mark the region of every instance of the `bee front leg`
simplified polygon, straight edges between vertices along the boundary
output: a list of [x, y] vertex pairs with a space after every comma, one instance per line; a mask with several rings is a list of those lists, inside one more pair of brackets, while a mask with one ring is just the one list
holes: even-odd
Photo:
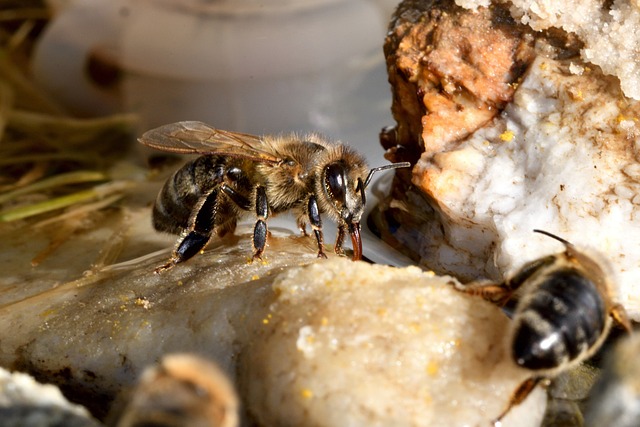
[[617, 303], [613, 305], [610, 311], [610, 314], [615, 321], [628, 333], [632, 333], [633, 329], [629, 318], [626, 310], [623, 305]]
[[335, 244], [334, 249], [335, 253], [339, 255], [345, 255], [344, 248], [343, 250], [343, 245], [346, 234], [347, 229], [347, 225], [345, 224], [339, 224], [338, 226], [338, 230]]
[[501, 306], [506, 305], [513, 295], [513, 290], [508, 287], [503, 283], [498, 283], [480, 280], [466, 284], [453, 283], [454, 289], [456, 290], [470, 295], [479, 296], [488, 301]]
[[257, 219], [254, 229], [253, 236], [253, 243], [254, 251], [253, 258], [261, 259], [263, 253], [265, 249], [268, 230], [266, 221], [269, 213], [269, 207], [266, 193], [266, 189], [263, 185], [256, 188], [256, 202], [255, 206]]
[[215, 223], [215, 218], [216, 206], [218, 202], [218, 187], [204, 197], [204, 201], [200, 205], [197, 211], [190, 221], [191, 227], [184, 233], [173, 252], [172, 256], [168, 262], [163, 265], [155, 269], [156, 274], [169, 269], [177, 264], [188, 260], [203, 249], [210, 239]]
[[322, 221], [320, 216], [316, 198], [314, 195], [311, 195], [308, 200], [307, 210], [310, 224], [316, 238], [317, 243], [318, 247], [318, 258], [326, 258], [326, 254], [324, 252], [324, 245], [322, 229]]

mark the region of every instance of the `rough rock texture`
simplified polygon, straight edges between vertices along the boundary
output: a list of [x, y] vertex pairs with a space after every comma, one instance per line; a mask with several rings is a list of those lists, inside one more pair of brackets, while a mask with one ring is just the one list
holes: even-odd
[[[245, 322], [260, 321], [268, 303], [271, 279], [284, 267], [317, 261], [311, 238], [300, 241], [274, 237], [271, 241], [264, 262], [250, 262], [252, 250], [250, 235], [240, 235], [237, 244], [229, 240], [212, 243], [211, 250], [164, 274], [154, 274], [152, 270], [166, 260], [167, 252], [113, 266], [4, 305], [0, 310], [0, 366], [32, 373], [36, 378], [59, 385], [68, 397], [86, 405], [97, 415], [104, 416], [115, 396], [125, 387], [133, 384], [146, 367], [156, 362], [167, 353], [186, 352], [200, 354], [217, 362], [225, 372], [232, 374], [235, 370], [235, 357], [247, 339]], [[145, 208], [144, 222], [150, 221], [150, 212]]]
[[416, 160], [421, 151], [431, 153], [443, 150], [450, 144], [468, 135], [491, 120], [512, 97], [517, 80], [533, 57], [533, 39], [526, 26], [516, 24], [505, 7], [481, 8], [475, 13], [457, 6], [451, 1], [434, 0], [426, 1], [402, 1], [393, 17], [384, 47], [389, 79], [392, 86], [394, 99], [391, 111], [398, 122], [396, 129], [387, 131], [388, 141], [383, 140], [384, 147], [393, 151], [387, 154], [394, 159]]
[[[546, 237], [532, 234], [533, 229], [547, 230], [576, 244], [590, 246], [605, 254], [609, 258], [620, 289], [617, 299], [624, 304], [634, 319], [640, 319], [640, 300], [637, 285], [640, 272], [637, 248], [640, 237], [638, 162], [640, 104], [623, 96], [617, 79], [605, 76], [598, 67], [584, 63], [568, 49], [549, 50], [538, 40], [536, 44], [537, 59], [530, 65], [513, 92], [513, 99], [498, 116], [473, 133], [442, 146], [440, 152], [425, 148], [411, 176], [399, 175], [394, 184], [393, 196], [382, 209], [378, 228], [399, 246], [408, 248], [413, 257], [427, 267], [468, 280], [484, 277], [499, 281], [526, 262], [563, 249], [558, 243]], [[396, 116], [399, 130], [416, 121], [410, 116]], [[393, 98], [404, 105], [413, 105], [410, 96]], [[393, 87], [395, 94], [406, 94], [406, 86]], [[422, 131], [421, 127], [414, 136], [415, 141]]]
[[[299, 426], [487, 426], [504, 408], [511, 394], [528, 373], [516, 367], [507, 350], [510, 322], [500, 310], [485, 301], [459, 293], [451, 286], [452, 278], [435, 276], [413, 267], [401, 269], [350, 262], [344, 258], [287, 271], [277, 278], [273, 286], [277, 296], [247, 351], [241, 355], [240, 382], [246, 396], [246, 405], [262, 425]], [[543, 390], [539, 389], [505, 418], [503, 426], [540, 425], [545, 399]]]
[[[640, 25], [640, 3], [636, 0], [579, 0], [558, 2], [554, 1], [520, 0], [499, 0], [499, 3], [509, 8], [511, 14], [517, 21], [529, 26], [536, 31], [541, 31], [558, 28], [575, 35], [585, 43], [580, 53], [583, 60], [599, 66], [605, 73], [619, 78], [622, 90], [627, 97], [640, 100], [640, 33], [637, 29]], [[492, 0], [454, 0], [458, 5], [471, 10], [476, 10], [480, 7], [490, 7]]]
[[[501, 411], [516, 385], [529, 374], [517, 368], [504, 350], [508, 319], [497, 307], [453, 290], [447, 278], [439, 278], [413, 267], [405, 270], [353, 262], [345, 258], [318, 260], [310, 237], [280, 237], [275, 227], [264, 262], [250, 262], [251, 240], [248, 234], [212, 243], [204, 253], [167, 272], [155, 275], [152, 270], [166, 259], [167, 251], [111, 265], [52, 288], [34, 287], [35, 293], [26, 297], [18, 287], [5, 288], [7, 303], [0, 307], [0, 365], [30, 372], [38, 378], [58, 384], [70, 399], [86, 404], [100, 418], [109, 410], [116, 395], [136, 382], [145, 368], [169, 353], [186, 352], [204, 356], [218, 364], [240, 388], [241, 407], [264, 426], [279, 425], [311, 426], [380, 425], [437, 425], [438, 420], [484, 425]], [[513, 418], [526, 417], [528, 425], [537, 426], [544, 410], [545, 398], [541, 389], [513, 412]], [[142, 224], [150, 224], [148, 207], [142, 213], [131, 210], [129, 214]], [[141, 243], [146, 226], [131, 235], [131, 243]], [[311, 269], [290, 269], [310, 262], [318, 266]], [[66, 256], [60, 249], [51, 255], [53, 260]], [[78, 274], [83, 264], [66, 264]], [[11, 283], [19, 283], [20, 273], [12, 273]], [[15, 264], [25, 261], [14, 252]], [[286, 270], [285, 275], [274, 284], [276, 276]]]
[[527, 0], [510, 0], [512, 5], [510, 9], [513, 16], [521, 22], [530, 26], [537, 31], [556, 27], [578, 36], [585, 43], [581, 53], [583, 60], [599, 66], [605, 73], [619, 78], [622, 90], [627, 97], [640, 101], [640, 30], [640, 3], [636, 0], [584, 0], [569, 2], [562, 2]]
[[87, 410], [66, 400], [58, 388], [50, 384], [39, 384], [29, 375], [22, 373], [12, 373], [0, 368], [0, 424], [5, 427], [97, 427], [101, 425], [90, 416]]

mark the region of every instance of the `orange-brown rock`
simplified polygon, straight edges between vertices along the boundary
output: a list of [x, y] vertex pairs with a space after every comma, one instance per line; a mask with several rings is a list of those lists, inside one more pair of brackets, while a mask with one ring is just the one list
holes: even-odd
[[[406, 0], [399, 5], [392, 19], [384, 47], [389, 79], [393, 93], [392, 113], [398, 124], [395, 128], [386, 130], [381, 137], [391, 159], [416, 161], [422, 152], [433, 153], [441, 151], [448, 145], [463, 138], [488, 122], [511, 100], [516, 82], [534, 57], [533, 40], [530, 29], [514, 21], [505, 7], [478, 8], [476, 12], [459, 7], [451, 0], [434, 0], [428, 1]], [[415, 141], [421, 135], [421, 141]]]

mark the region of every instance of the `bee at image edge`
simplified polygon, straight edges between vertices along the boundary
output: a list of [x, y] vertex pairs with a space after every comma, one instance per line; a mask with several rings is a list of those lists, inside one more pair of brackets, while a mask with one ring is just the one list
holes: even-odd
[[502, 283], [473, 283], [455, 288], [468, 294], [479, 295], [488, 300], [503, 305], [517, 295], [509, 343], [512, 358], [518, 366], [532, 371], [532, 376], [521, 384], [514, 392], [507, 407], [494, 421], [494, 425], [499, 425], [511, 408], [521, 403], [540, 382], [545, 381], [575, 366], [594, 355], [606, 339], [614, 321], [631, 334], [632, 328], [624, 307], [612, 300], [613, 285], [611, 272], [605, 271], [606, 263], [599, 254], [580, 250], [566, 240], [542, 230], [533, 230], [564, 243], [565, 251], [538, 259], [526, 264], [513, 276]]
[[369, 169], [363, 156], [345, 144], [332, 142], [318, 134], [271, 136], [259, 136], [217, 129], [198, 121], [184, 121], [162, 126], [146, 132], [139, 139], [140, 143], [162, 151], [183, 154], [199, 154], [199, 157], [189, 162], [171, 176], [159, 193], [153, 209], [153, 223], [156, 230], [181, 235], [169, 261], [155, 270], [161, 272], [191, 258], [205, 247], [214, 231], [221, 237], [234, 230], [239, 217], [254, 211], [256, 221], [253, 232], [253, 258], [262, 258], [268, 233], [267, 220], [270, 215], [291, 211], [296, 215], [298, 227], [305, 236], [308, 223], [314, 233], [318, 249], [318, 257], [325, 257], [321, 214], [325, 214], [339, 225], [334, 249], [337, 254], [344, 254], [343, 245], [346, 234], [350, 233], [353, 249], [353, 261], [362, 258], [362, 244], [360, 234], [360, 222], [366, 202], [365, 191], [374, 173], [382, 170], [409, 167], [410, 162], [396, 163]]
[[178, 354], [166, 354], [158, 363], [145, 369], [135, 386], [122, 392], [115, 401], [107, 420], [107, 425], [115, 427], [140, 427], [144, 426], [167, 427], [236, 427], [240, 426], [239, 415], [240, 402], [234, 386], [227, 376], [215, 362], [194, 354]]

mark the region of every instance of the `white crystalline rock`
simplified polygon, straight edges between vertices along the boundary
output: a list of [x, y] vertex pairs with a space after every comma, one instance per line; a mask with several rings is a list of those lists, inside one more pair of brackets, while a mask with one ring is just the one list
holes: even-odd
[[467, 9], [473, 10], [477, 10], [478, 7], [489, 7], [491, 3], [491, 0], [456, 0], [455, 2], [457, 5]]
[[[510, 321], [498, 308], [478, 298], [454, 291], [451, 277], [439, 277], [414, 267], [401, 269], [340, 259], [333, 259], [283, 273], [273, 284], [276, 297], [262, 326], [253, 337], [249, 346], [240, 356], [239, 373], [246, 407], [264, 426], [431, 426], [487, 426], [503, 410], [519, 383], [527, 377], [528, 372], [517, 367], [511, 359], [507, 350]], [[504, 426], [537, 426], [541, 422], [546, 399], [542, 389], [538, 389], [504, 419]]]
[[26, 374], [18, 372], [10, 372], [0, 367], [0, 424], [5, 427], [41, 427], [60, 426], [64, 425], [70, 427], [98, 427], [98, 422], [92, 418], [85, 408], [71, 403], [63, 396], [59, 388], [53, 385], [39, 383], [32, 377]]
[[445, 231], [444, 242], [425, 241], [421, 254], [443, 269], [473, 279], [475, 275], [500, 280], [530, 260], [563, 250], [563, 246], [549, 237], [533, 233], [532, 229], [544, 229], [578, 245], [590, 246], [608, 257], [619, 285], [617, 299], [626, 306], [634, 319], [640, 320], [640, 251], [640, 128], [640, 105], [624, 98], [616, 87], [617, 82], [591, 70], [578, 75], [572, 73], [570, 64], [540, 58], [535, 61], [517, 90], [513, 101], [493, 124], [478, 131], [452, 151], [422, 157], [414, 173], [414, 181], [437, 200]]
[[[545, 0], [509, 0], [513, 17], [537, 31], [556, 27], [575, 34], [583, 41], [585, 46], [581, 53], [584, 60], [600, 66], [604, 72], [618, 77], [625, 96], [640, 100], [640, 3], [636, 0], [616, 0], [609, 4], [603, 0], [579, 0], [567, 1]], [[463, 7], [474, 10], [480, 6], [487, 6], [487, 0], [457, 0], [456, 3]]]

